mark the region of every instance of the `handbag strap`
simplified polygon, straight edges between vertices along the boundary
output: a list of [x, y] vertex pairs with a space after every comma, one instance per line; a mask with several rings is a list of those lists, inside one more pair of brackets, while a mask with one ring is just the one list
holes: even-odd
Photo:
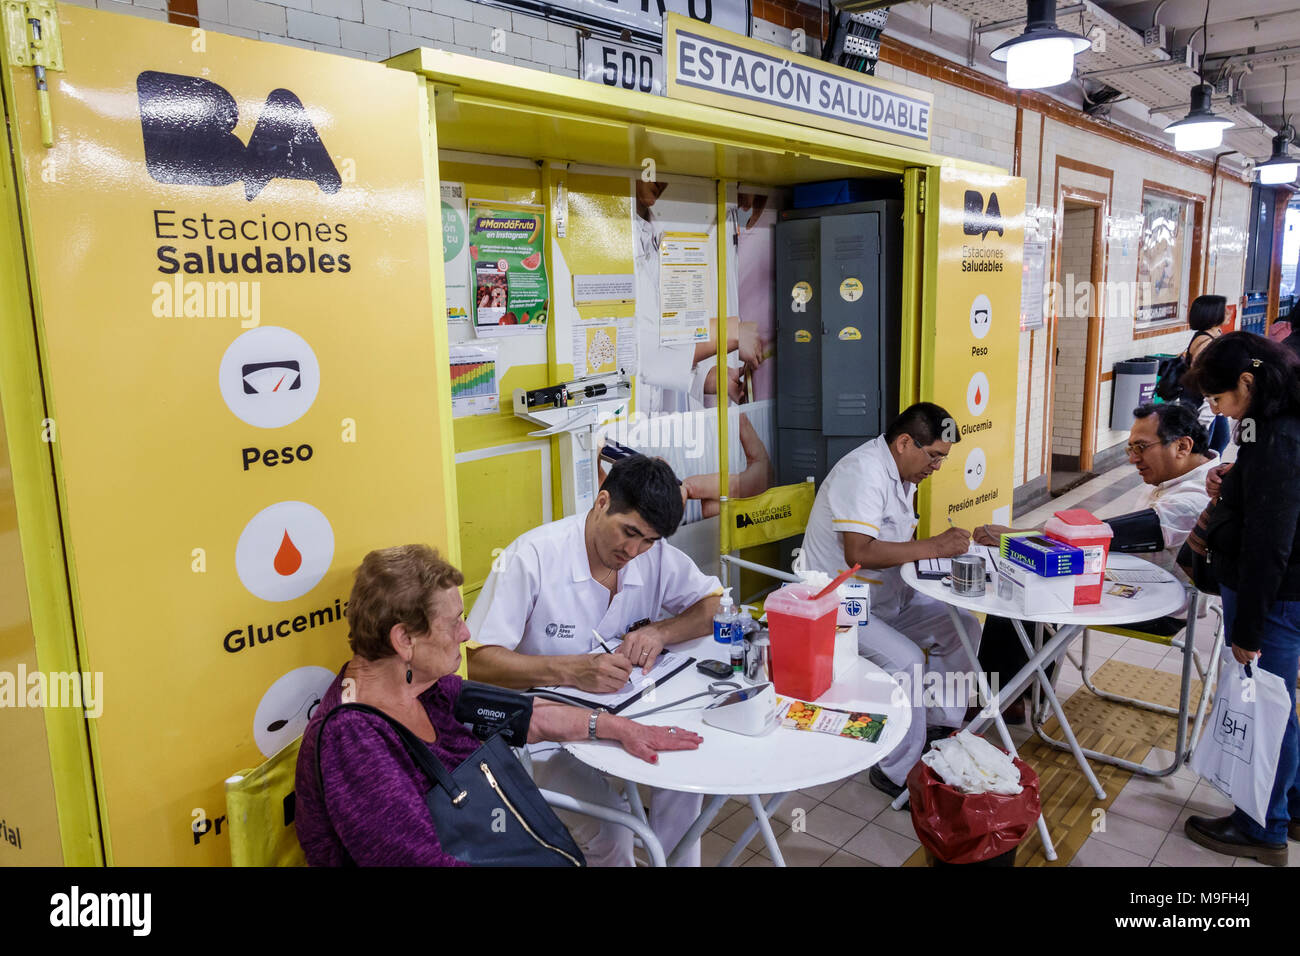
[[316, 782], [327, 824], [343, 851], [346, 866], [355, 864], [330, 820], [325, 794], [321, 757], [321, 742], [326, 724], [338, 713], [350, 710], [372, 714], [387, 723], [395, 731], [413, 760], [429, 779], [446, 791], [453, 804], [458, 806], [467, 795], [463, 789], [459, 788], [440, 760], [432, 753], [426, 744], [404, 725], [379, 709], [369, 705], [354, 702], [342, 704], [325, 715], [318, 728], [315, 752], [315, 772]]

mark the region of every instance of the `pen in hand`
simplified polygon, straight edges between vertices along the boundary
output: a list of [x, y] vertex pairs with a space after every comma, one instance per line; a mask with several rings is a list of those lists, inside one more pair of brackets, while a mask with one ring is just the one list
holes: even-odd
[[613, 652], [606, 643], [597, 630], [593, 628], [592, 632], [603, 649], [605, 653], [612, 654]]

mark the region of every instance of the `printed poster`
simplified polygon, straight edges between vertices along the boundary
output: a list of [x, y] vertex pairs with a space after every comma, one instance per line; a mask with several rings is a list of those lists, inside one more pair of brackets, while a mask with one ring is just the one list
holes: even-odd
[[1143, 223], [1138, 260], [1138, 304], [1135, 323], [1138, 328], [1178, 320], [1181, 314], [1181, 300], [1185, 282], [1186, 202], [1177, 198], [1147, 191], [1143, 197]]
[[687, 345], [708, 339], [710, 319], [715, 314], [716, 305], [709, 302], [713, 264], [710, 236], [706, 233], [665, 232], [660, 247], [660, 344], [664, 346]]
[[467, 210], [463, 182], [441, 182], [440, 187], [444, 269], [447, 315], [449, 322], [470, 322], [470, 293], [468, 281], [470, 269], [469, 244], [467, 240]]
[[544, 259], [545, 213], [541, 205], [473, 200], [469, 202], [469, 249], [474, 287], [474, 324], [479, 336], [511, 333], [518, 331], [544, 332], [548, 313], [548, 282]]
[[629, 373], [634, 372], [636, 360], [636, 340], [631, 317], [620, 319], [608, 319], [574, 324], [572, 340], [575, 374], [581, 377], [615, 373], [621, 369]]

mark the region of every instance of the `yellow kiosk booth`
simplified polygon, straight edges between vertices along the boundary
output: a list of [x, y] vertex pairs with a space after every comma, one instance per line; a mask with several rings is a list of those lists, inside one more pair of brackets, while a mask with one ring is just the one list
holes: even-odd
[[[963, 425], [959, 460], [922, 491], [922, 524], [1010, 520], [1024, 181], [928, 152], [931, 96], [672, 16], [665, 39], [669, 96], [657, 97], [428, 49], [380, 65], [49, 3], [5, 3], [3, 89], [12, 147], [0, 169], [0, 476], [0, 609], [0, 819], [0, 864], [224, 864], [230, 861], [223, 780], [292, 746], [347, 653], [345, 609], [353, 569], [369, 549], [420, 539], [441, 548], [465, 569], [468, 604], [500, 551], [521, 531], [585, 506], [600, 475], [602, 441], [665, 456], [680, 473], [689, 499], [687, 522], [673, 541], [707, 567], [738, 544], [719, 504], [782, 484], [782, 429], [799, 429], [798, 390], [831, 379], [845, 415], [875, 415], [923, 397], [947, 406]], [[821, 462], [870, 436], [821, 428]], [[844, 197], [876, 217], [873, 234], [826, 209]], [[821, 229], [816, 274], [790, 272], [807, 259], [811, 222]], [[801, 346], [817, 356], [805, 376], [786, 370]], [[880, 312], [871, 328], [853, 317], [869, 302]]]

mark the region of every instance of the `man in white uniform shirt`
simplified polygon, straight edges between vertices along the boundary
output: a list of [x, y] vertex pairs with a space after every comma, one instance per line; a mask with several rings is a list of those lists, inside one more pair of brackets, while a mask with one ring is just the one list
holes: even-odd
[[[1209, 447], [1207, 430], [1198, 420], [1197, 410], [1187, 404], [1177, 402], [1137, 407], [1126, 448], [1127, 455], [1144, 481], [1137, 498], [1135, 511], [1103, 520], [1112, 528], [1111, 552], [1140, 553], [1185, 582], [1186, 576], [1176, 565], [1176, 556], [1210, 500], [1205, 488], [1208, 473], [1220, 462]], [[981, 665], [987, 671], [1010, 677], [1028, 660], [1009, 621], [992, 616], [985, 621], [980, 652]], [[1171, 636], [1185, 624], [1180, 615], [1129, 625], [1130, 629]], [[1003, 533], [1013, 533], [1015, 529], [989, 525], [975, 529], [975, 542], [997, 546]], [[1023, 722], [1025, 702], [1023, 697], [1007, 706], [1004, 714], [1009, 722]]]
[[[966, 530], [950, 527], [932, 538], [913, 540], [918, 520], [913, 501], [918, 483], [940, 468], [958, 437], [955, 422], [943, 408], [930, 403], [917, 403], [900, 414], [881, 435], [850, 452], [833, 467], [817, 492], [801, 548], [805, 568], [835, 575], [857, 563], [863, 568], [854, 577], [871, 585], [871, 623], [859, 632], [859, 653], [898, 678], [912, 702], [912, 722], [902, 743], [869, 772], [870, 783], [891, 796], [901, 794], [907, 774], [923, 752], [927, 736], [945, 736], [963, 720], [966, 700], [925, 700], [923, 687], [955, 687], [967, 685], [946, 677], [969, 669], [946, 605], [918, 593], [901, 580], [901, 565], [922, 559], [951, 557], [967, 552], [971, 536]], [[960, 614], [974, 630], [975, 619], [963, 610]]]
[[[663, 540], [675, 531], [683, 514], [682, 490], [671, 468], [663, 461], [638, 455], [621, 460], [612, 466], [590, 511], [543, 525], [517, 538], [497, 560], [467, 622], [479, 647], [468, 651], [469, 678], [510, 688], [562, 685], [597, 694], [612, 693], [625, 686], [634, 667], [649, 673], [665, 647], [709, 634], [722, 590], [717, 578], [702, 573], [687, 556]], [[585, 800], [627, 810], [626, 802], [604, 776], [554, 745], [534, 745], [531, 749], [537, 785]], [[591, 865], [633, 865], [631, 832], [625, 827], [561, 813]], [[701, 811], [701, 796], [651, 788], [649, 823], [669, 852]], [[625, 638], [615, 653], [606, 653], [594, 634], [609, 642]], [[596, 738], [601, 711], [593, 710], [588, 733]], [[699, 845], [680, 862], [684, 865], [699, 865]]]

